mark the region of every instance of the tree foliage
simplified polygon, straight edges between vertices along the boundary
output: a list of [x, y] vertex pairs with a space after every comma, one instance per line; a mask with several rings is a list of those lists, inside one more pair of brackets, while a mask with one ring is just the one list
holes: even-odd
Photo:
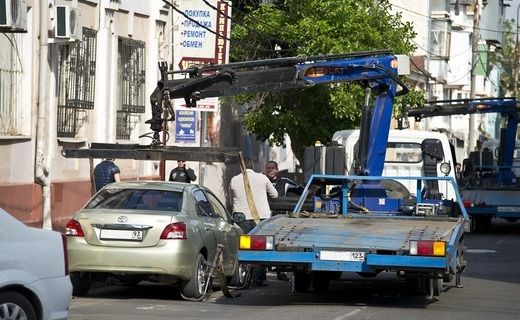
[[515, 57], [516, 39], [513, 38], [514, 32], [512, 27], [516, 24], [514, 20], [509, 20], [504, 22], [504, 37], [501, 49], [490, 53], [490, 62], [500, 69], [500, 96], [517, 95], [514, 91], [514, 78], [513, 71], [515, 68]]
[[[369, 0], [285, 0], [266, 4], [252, 5], [235, 9], [233, 16], [232, 38], [230, 56], [233, 61], [251, 60], [281, 56], [315, 55], [377, 50], [390, 48], [395, 54], [409, 54], [414, 48], [411, 40], [415, 35], [412, 24], [401, 21], [401, 14], [390, 14], [391, 6], [388, 0], [375, 1]], [[365, 92], [355, 83], [324, 85], [301, 89], [257, 95], [246, 97], [253, 100], [244, 116], [244, 127], [263, 141], [276, 145], [283, 144], [285, 132], [290, 136], [293, 151], [301, 163], [303, 159], [303, 151], [306, 146], [313, 145], [316, 140], [329, 141], [336, 130], [358, 127]]]

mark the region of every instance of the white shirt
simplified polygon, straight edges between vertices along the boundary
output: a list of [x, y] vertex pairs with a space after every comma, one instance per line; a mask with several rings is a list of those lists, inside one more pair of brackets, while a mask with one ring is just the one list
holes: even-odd
[[[278, 193], [269, 180], [264, 174], [258, 173], [250, 169], [246, 169], [253, 197], [260, 219], [266, 219], [271, 216], [271, 212], [268, 201], [268, 196], [272, 198], [278, 198]], [[231, 188], [233, 199], [233, 212], [241, 212], [245, 214], [247, 220], [252, 220], [253, 218], [247, 201], [242, 173], [231, 178]]]

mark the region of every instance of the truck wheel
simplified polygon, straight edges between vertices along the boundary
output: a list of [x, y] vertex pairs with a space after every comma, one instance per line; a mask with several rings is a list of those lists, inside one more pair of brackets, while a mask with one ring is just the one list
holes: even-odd
[[406, 291], [411, 294], [417, 294], [421, 293], [422, 289], [421, 282], [422, 279], [415, 277], [406, 277], [405, 279], [405, 283]]
[[312, 278], [310, 273], [308, 272], [297, 271], [295, 272], [294, 273], [294, 287], [296, 292], [306, 292], [309, 290]]
[[81, 272], [77, 272], [75, 273], [71, 273], [70, 276], [71, 281], [73, 288], [73, 295], [76, 296], [86, 296], [91, 286], [92, 282], [88, 276], [87, 274], [79, 273]]
[[488, 216], [483, 216], [479, 217], [471, 217], [471, 220], [470, 231], [478, 233], [485, 232], [489, 231], [489, 230], [491, 226], [491, 221], [492, 217]]
[[432, 279], [431, 283], [433, 286], [433, 296], [439, 297], [441, 295], [443, 286], [443, 279], [441, 278], [439, 279]]
[[36, 313], [30, 301], [24, 296], [19, 293], [12, 291], [6, 291], [0, 293], [0, 319], [19, 319], [36, 320]]
[[204, 294], [204, 289], [206, 285], [206, 281], [211, 281], [206, 278], [206, 261], [203, 255], [199, 253], [197, 257], [193, 273], [191, 278], [183, 284], [181, 291], [183, 296], [187, 298], [196, 299], [200, 297]]
[[315, 271], [313, 272], [312, 273], [312, 284], [315, 292], [318, 293], [323, 293], [327, 292], [329, 287], [332, 274], [329, 274], [329, 272]]

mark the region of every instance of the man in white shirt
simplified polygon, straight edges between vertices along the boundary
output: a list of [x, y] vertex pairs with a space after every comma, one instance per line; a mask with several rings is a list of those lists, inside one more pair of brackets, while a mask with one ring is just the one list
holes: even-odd
[[[265, 174], [254, 172], [254, 163], [249, 159], [245, 160], [246, 171], [254, 202], [260, 221], [271, 217], [271, 212], [268, 201], [268, 196], [274, 198], [278, 198], [278, 193]], [[247, 200], [244, 184], [244, 178], [242, 172], [231, 179], [231, 192], [233, 200], [233, 212], [243, 212], [247, 220], [239, 224], [246, 234], [253, 229], [256, 224]], [[268, 285], [263, 282], [266, 278], [266, 273], [265, 268], [258, 266], [253, 267], [252, 284], [255, 287], [262, 287]]]
[[[247, 174], [254, 201], [260, 220], [268, 219], [271, 215], [271, 210], [269, 206], [268, 197], [274, 198], [278, 198], [278, 193], [268, 178], [264, 174], [255, 172], [254, 170], [254, 163], [249, 159], [245, 160]], [[243, 174], [241, 173], [231, 178], [231, 188], [233, 200], [233, 211], [245, 213], [246, 221], [253, 221], [253, 216], [249, 207], [246, 195], [244, 184]], [[244, 232], [249, 232], [250, 230], [244, 230]]]

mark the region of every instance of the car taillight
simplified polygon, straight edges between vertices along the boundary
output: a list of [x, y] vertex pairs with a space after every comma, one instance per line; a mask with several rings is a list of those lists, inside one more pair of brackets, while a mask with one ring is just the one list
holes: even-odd
[[67, 223], [66, 228], [66, 232], [64, 233], [68, 236], [71, 236], [84, 237], [84, 233], [82, 229], [81, 224], [77, 221], [73, 219], [72, 219]]
[[178, 222], [167, 225], [163, 231], [160, 237], [160, 239], [187, 239], [187, 231], [186, 224], [183, 222]]
[[427, 256], [446, 256], [446, 243], [443, 241], [416, 241], [412, 240], [410, 243], [410, 255]]
[[67, 239], [65, 234], [61, 233], [62, 242], [63, 246], [64, 261], [64, 265], [65, 275], [67, 275], [69, 274], [68, 265], [68, 258], [67, 243]]
[[473, 202], [470, 200], [463, 200], [463, 204], [465, 208], [469, 208], [473, 207]]
[[273, 250], [274, 246], [274, 236], [260, 235], [240, 235], [240, 249], [245, 250]]

